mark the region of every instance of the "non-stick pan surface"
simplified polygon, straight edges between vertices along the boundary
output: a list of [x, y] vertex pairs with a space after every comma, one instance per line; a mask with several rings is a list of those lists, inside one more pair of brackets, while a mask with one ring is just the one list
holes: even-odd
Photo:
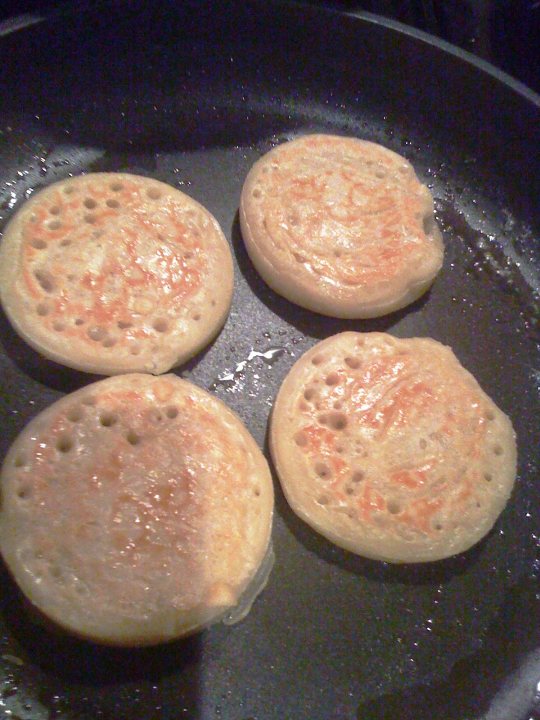
[[[540, 378], [534, 304], [540, 266], [538, 198], [540, 105], [536, 96], [464, 55], [379, 20], [269, 2], [132, 2], [101, 2], [91, 10], [62, 14], [1, 38], [0, 170], [2, 223], [7, 221], [33, 191], [60, 178], [92, 170], [125, 170], [158, 178], [192, 195], [215, 214], [229, 238], [236, 258], [234, 300], [231, 315], [219, 339], [178, 373], [215, 393], [239, 413], [263, 448], [269, 411], [280, 383], [296, 358], [320, 339], [346, 329], [387, 331], [400, 337], [429, 336], [448, 344], [515, 424], [519, 445], [519, 478], [510, 503], [489, 537], [463, 556], [427, 565], [393, 566], [356, 557], [331, 545], [292, 515], [276, 482], [275, 566], [268, 585], [245, 620], [235, 626], [220, 625], [184, 641], [143, 651], [107, 649], [57, 635], [34, 622], [4, 568], [0, 576], [0, 715], [26, 720], [191, 718], [243, 720], [520, 719], [528, 716], [540, 671], [540, 609], [537, 556], [540, 507], [538, 409]], [[239, 192], [250, 165], [274, 144], [312, 130], [348, 134], [380, 142], [408, 157], [433, 191], [446, 246], [445, 265], [430, 294], [403, 311], [374, 321], [337, 321], [298, 308], [271, 292], [255, 273], [242, 244], [237, 219]], [[95, 379], [45, 361], [18, 339], [3, 316], [0, 320], [0, 399], [2, 455], [29, 418], [63, 394]]]

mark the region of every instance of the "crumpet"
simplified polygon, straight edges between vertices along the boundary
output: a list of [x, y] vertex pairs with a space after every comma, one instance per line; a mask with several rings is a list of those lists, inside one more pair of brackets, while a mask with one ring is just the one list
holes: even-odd
[[269, 546], [273, 508], [273, 487], [267, 461], [238, 417], [219, 400], [190, 383], [172, 375], [131, 374], [104, 379], [62, 398], [33, 419], [14, 442], [3, 464], [0, 482], [0, 549], [8, 567], [23, 593], [43, 614], [74, 634], [106, 644], [142, 645], [171, 640], [204, 627], [244, 601], [244, 591], [253, 595], [252, 579], [262, 588], [259, 569]]
[[36, 350], [54, 361], [88, 372], [111, 374], [140, 371], [158, 374], [184, 362], [209, 343], [223, 325], [230, 308], [233, 284], [232, 258], [227, 241], [214, 217], [201, 205], [183, 193], [157, 180], [121, 173], [96, 173], [61, 181], [41, 191], [23, 206], [6, 227], [0, 251], [0, 300], [15, 330]]
[[319, 342], [296, 362], [280, 388], [271, 418], [270, 441], [274, 463], [287, 499], [293, 510], [309, 525], [336, 544], [359, 555], [392, 562], [421, 562], [442, 559], [466, 550], [486, 535], [507, 503], [516, 477], [516, 444], [511, 422], [494, 404], [449, 348], [431, 339], [396, 339], [386, 334], [346, 332]]
[[262, 157], [249, 172], [242, 191], [240, 209], [240, 223], [247, 250], [256, 269], [271, 288], [298, 305], [326, 315], [343, 318], [366, 318], [380, 316], [408, 305], [426, 291], [441, 268], [443, 259], [442, 238], [434, 220], [432, 195], [419, 181], [410, 163], [399, 155], [375, 143], [330, 135], [309, 135], [278, 146]]

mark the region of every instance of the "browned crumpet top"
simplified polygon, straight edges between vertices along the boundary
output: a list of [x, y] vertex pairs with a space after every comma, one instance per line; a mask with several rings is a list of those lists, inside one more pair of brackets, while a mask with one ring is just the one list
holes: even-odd
[[17, 331], [38, 351], [56, 361], [87, 371], [111, 374], [135, 370], [160, 373], [188, 359], [211, 340], [223, 324], [231, 304], [233, 273], [229, 247], [215, 219], [204, 207], [181, 192], [159, 181], [127, 174], [97, 173], [62, 181], [46, 188], [25, 204], [7, 227], [0, 251], [0, 294], [6, 313]]
[[194, 385], [170, 374], [157, 378], [150, 375], [130, 374], [108, 378], [64, 397], [33, 419], [12, 445], [3, 465], [0, 481], [0, 550], [13, 576], [30, 601], [47, 616], [74, 633], [100, 642], [126, 645], [147, 644], [175, 638], [202, 627], [234, 607], [259, 568], [269, 544], [273, 505], [273, 488], [267, 462], [241, 421], [223, 403]]
[[286, 496], [293, 509], [315, 529], [340, 546], [364, 556], [395, 562], [414, 562], [442, 559], [468, 549], [489, 531], [508, 500], [516, 476], [516, 445], [511, 423], [460, 364], [450, 349], [431, 339], [400, 340], [382, 333], [348, 333], [340, 334], [320, 342], [296, 362], [279, 391], [272, 416], [270, 437], [272, 454]]
[[432, 197], [428, 189], [419, 182], [410, 163], [399, 155], [375, 143], [349, 138], [326, 135], [309, 135], [278, 146], [261, 158], [250, 171], [242, 192], [240, 217], [243, 236], [251, 259], [264, 280], [277, 292], [299, 305], [327, 315], [348, 318], [376, 317], [405, 306], [425, 292], [442, 266], [443, 252], [442, 239], [434, 221]]

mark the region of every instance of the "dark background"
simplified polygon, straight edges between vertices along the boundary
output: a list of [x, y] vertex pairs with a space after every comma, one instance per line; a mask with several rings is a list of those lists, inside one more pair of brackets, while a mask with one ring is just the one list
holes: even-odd
[[[438, 36], [487, 60], [540, 93], [540, 0], [367, 0], [360, 2], [353, 0], [303, 0], [315, 5], [324, 5], [350, 11], [367, 11], [395, 19]], [[80, 0], [1, 0], [0, 5], [0, 21], [21, 14], [48, 11], [64, 7], [76, 7], [93, 4]], [[224, 3], [216, 2], [216, 8], [223, 8]]]

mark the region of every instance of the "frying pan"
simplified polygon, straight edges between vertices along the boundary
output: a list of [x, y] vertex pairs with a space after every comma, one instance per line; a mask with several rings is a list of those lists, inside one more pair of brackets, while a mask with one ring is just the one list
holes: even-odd
[[[268, 585], [245, 620], [233, 626], [221, 624], [191, 638], [157, 648], [130, 650], [105, 648], [62, 636], [36, 623], [3, 567], [0, 576], [0, 712], [22, 720], [192, 718], [235, 720], [378, 720], [387, 718], [445, 720], [522, 720], [532, 712], [540, 669], [540, 601], [538, 543], [540, 509], [538, 407], [540, 388], [538, 319], [540, 99], [493, 68], [430, 37], [371, 15], [352, 16], [299, 5], [248, 0], [227, 3], [114, 1], [62, 12], [1, 37], [0, 180], [3, 224], [37, 188], [81, 171], [126, 170], [158, 178], [192, 195], [215, 215], [231, 241], [236, 263], [234, 301], [229, 319], [218, 340], [177, 373], [214, 392], [241, 416], [265, 451], [267, 420], [276, 390], [296, 358], [320, 339], [347, 329], [387, 331], [399, 337], [430, 336], [449, 345], [514, 423], [519, 443], [519, 475], [512, 499], [489, 537], [464, 555], [428, 565], [395, 566], [362, 559], [332, 545], [291, 514], [276, 481], [275, 566]], [[401, 312], [372, 321], [340, 321], [312, 314], [275, 295], [258, 277], [248, 259], [239, 234], [237, 211], [241, 183], [253, 161], [277, 143], [313, 130], [346, 134], [379, 142], [409, 158], [433, 192], [446, 246], [444, 269], [429, 294]], [[96, 379], [47, 362], [18, 339], [4, 317], [0, 317], [1, 453], [30, 418], [62, 394]]]

